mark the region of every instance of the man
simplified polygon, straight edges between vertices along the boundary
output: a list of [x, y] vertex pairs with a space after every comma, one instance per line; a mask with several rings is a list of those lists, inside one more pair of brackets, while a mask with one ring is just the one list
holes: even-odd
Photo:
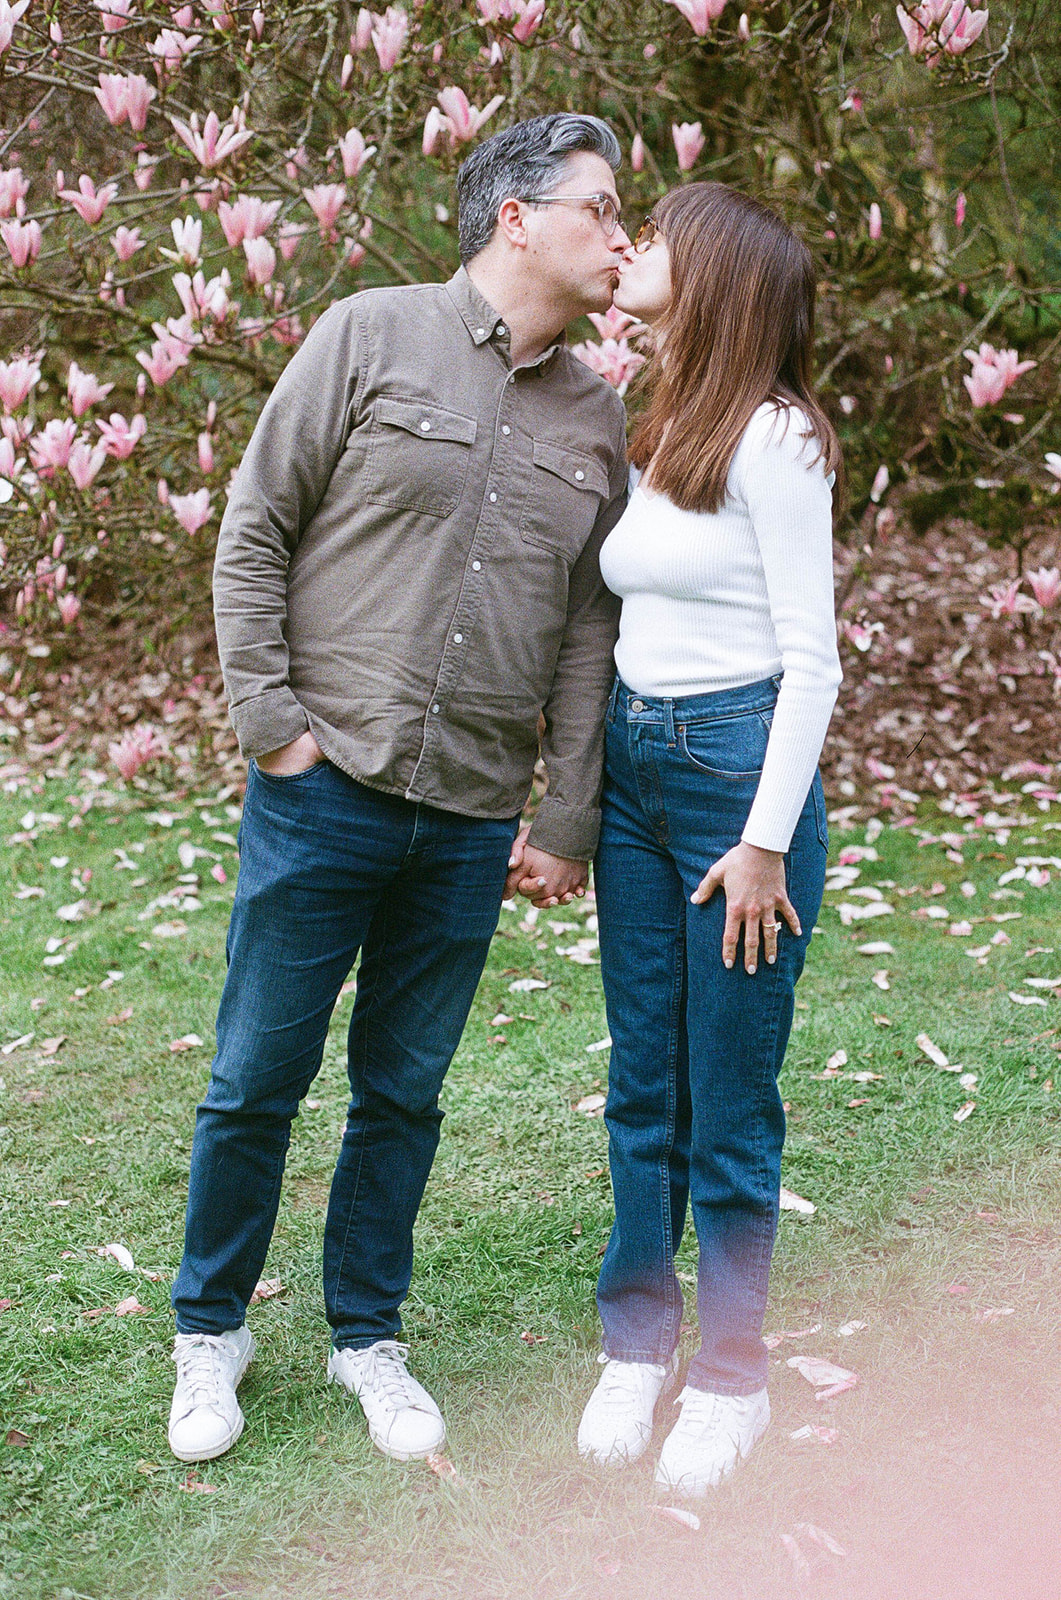
[[[406, 1370], [399, 1309], [410, 1285], [413, 1225], [439, 1137], [439, 1086], [462, 1034], [508, 882], [552, 906], [582, 892], [598, 832], [602, 719], [611, 673], [617, 611], [599, 576], [598, 549], [625, 504], [624, 411], [615, 393], [564, 348], [563, 328], [580, 314], [609, 307], [627, 237], [618, 223], [618, 141], [599, 119], [560, 113], [513, 126], [477, 147], [458, 174], [461, 268], [447, 284], [370, 290], [330, 306], [289, 363], [259, 418], [223, 518], [215, 570], [215, 621], [233, 723], [250, 766], [215, 1062], [194, 1132], [183, 1264], [174, 1288], [177, 1379], [168, 1438], [180, 1460], [207, 1460], [228, 1450], [244, 1427], [235, 1391], [255, 1347], [243, 1320], [272, 1236], [292, 1117], [319, 1069], [333, 1003], [361, 951], [348, 1054], [352, 1098], [329, 1200], [324, 1247], [324, 1297], [334, 1342], [327, 1373], [359, 1398], [378, 1448], [401, 1460], [438, 1450], [446, 1432], [436, 1403]], [[513, 844], [537, 756], [539, 717], [549, 785], [528, 838]]]

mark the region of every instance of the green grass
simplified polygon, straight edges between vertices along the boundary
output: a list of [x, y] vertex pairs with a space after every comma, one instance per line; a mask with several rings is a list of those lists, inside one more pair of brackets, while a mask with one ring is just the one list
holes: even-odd
[[[406, 1329], [417, 1371], [445, 1406], [455, 1481], [379, 1458], [348, 1398], [325, 1385], [319, 1265], [323, 1209], [345, 1104], [343, 1048], [351, 997], [339, 1001], [321, 1076], [296, 1127], [269, 1271], [284, 1291], [250, 1312], [260, 1352], [241, 1389], [248, 1429], [233, 1452], [196, 1475], [215, 1492], [191, 1492], [165, 1444], [171, 1378], [168, 1285], [178, 1265], [193, 1108], [205, 1084], [235, 868], [233, 795], [129, 792], [86, 774], [29, 780], [10, 772], [0, 800], [1, 1043], [36, 1035], [0, 1061], [0, 1297], [13, 1302], [0, 1315], [0, 1595], [27, 1600], [184, 1600], [228, 1596], [444, 1600], [686, 1595], [765, 1600], [803, 1592], [780, 1537], [807, 1521], [830, 1530], [849, 1554], [829, 1557], [802, 1536], [814, 1587], [835, 1596], [1041, 1594], [1020, 1563], [1055, 1516], [1057, 1402], [1050, 1359], [1061, 1324], [1060, 1136], [1053, 1074], [1061, 1088], [1053, 996], [1022, 981], [1061, 972], [1057, 868], [1044, 889], [1016, 880], [997, 901], [997, 878], [1021, 855], [1061, 853], [1061, 838], [1036, 811], [1009, 835], [926, 814], [923, 826], [966, 832], [958, 862], [908, 829], [885, 828], [856, 886], [880, 885], [895, 914], [843, 928], [831, 892], [802, 984], [783, 1085], [791, 1116], [784, 1183], [818, 1205], [814, 1218], [783, 1216], [767, 1327], [820, 1330], [778, 1347], [771, 1381], [776, 1425], [750, 1464], [704, 1508], [694, 1536], [654, 1512], [649, 1459], [626, 1474], [601, 1476], [577, 1462], [572, 1435], [595, 1373], [594, 1279], [610, 1220], [604, 1124], [574, 1109], [606, 1076], [607, 1054], [585, 1051], [606, 1033], [598, 973], [555, 954], [585, 931], [554, 935], [550, 921], [583, 921], [588, 911], [544, 913], [530, 931], [507, 910], [446, 1092], [444, 1138], [422, 1214]], [[804, 1350], [856, 1368], [861, 1386], [825, 1406], [784, 1360]], [[980, 1590], [966, 1569], [989, 1527], [1006, 1586]], [[954, 921], [1018, 910], [1019, 920], [978, 925], [966, 939], [912, 912], [942, 903]], [[914, 1042], [921, 1030], [979, 1079], [971, 1091], [931, 1064]], [[197, 872], [199, 909], [145, 908]], [[121, 1241], [158, 1280], [128, 1274], [97, 1247]], [[789, 1438], [807, 1420], [840, 1428], [834, 1447]], [[819, 1075], [837, 1049], [873, 1082]], [[210, 856], [180, 861], [181, 844], [215, 851], [229, 881], [213, 881]], [[1002, 927], [1011, 938], [979, 964], [966, 953]], [[546, 990], [512, 995], [508, 983], [527, 974], [551, 980]], [[136, 1295], [145, 1314], [85, 1316]], [[1005, 1529], [1024, 1526], [1023, 1556], [1007, 1559]], [[896, 953], [867, 959], [857, 944], [886, 938]], [[834, 852], [865, 839], [865, 824], [835, 835]], [[65, 936], [63, 963], [44, 966], [48, 939]], [[682, 1248], [691, 1323], [695, 1253]], [[62, 922], [57, 910], [88, 900], [83, 921]], [[170, 1042], [192, 1032], [208, 1043], [175, 1053]], [[1009, 990], [1045, 997], [1047, 1007], [1016, 1005]], [[151, 929], [180, 920], [187, 931], [164, 939]], [[853, 1318], [869, 1326], [847, 1338], [835, 1330]], [[977, 1109], [961, 1124], [952, 1115], [968, 1099]]]

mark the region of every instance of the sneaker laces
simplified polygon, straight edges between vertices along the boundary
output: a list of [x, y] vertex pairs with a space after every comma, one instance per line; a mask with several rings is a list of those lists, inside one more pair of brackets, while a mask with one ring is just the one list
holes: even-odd
[[418, 1398], [413, 1389], [414, 1380], [405, 1365], [409, 1352], [409, 1346], [390, 1339], [375, 1343], [359, 1354], [364, 1358], [360, 1363], [362, 1382], [378, 1390], [385, 1400], [411, 1406], [417, 1405]]
[[623, 1362], [610, 1358], [604, 1358], [605, 1369], [599, 1382], [600, 1402], [606, 1406], [612, 1405], [624, 1407], [628, 1405], [633, 1391], [642, 1389], [641, 1374], [636, 1371], [637, 1366], [645, 1364]]
[[178, 1341], [172, 1357], [177, 1367], [178, 1382], [186, 1388], [189, 1408], [218, 1404], [220, 1397], [221, 1359], [225, 1344], [220, 1336], [194, 1335]]

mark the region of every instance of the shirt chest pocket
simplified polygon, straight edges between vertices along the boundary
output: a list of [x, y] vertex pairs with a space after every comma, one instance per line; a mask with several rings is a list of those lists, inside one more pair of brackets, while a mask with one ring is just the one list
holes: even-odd
[[554, 552], [573, 562], [581, 553], [603, 503], [609, 495], [608, 477], [595, 457], [544, 441], [533, 440], [530, 481], [520, 523], [520, 533], [525, 540]]
[[382, 396], [374, 403], [368, 449], [360, 490], [367, 501], [440, 518], [450, 516], [456, 509], [463, 493], [477, 428], [476, 420], [429, 402]]

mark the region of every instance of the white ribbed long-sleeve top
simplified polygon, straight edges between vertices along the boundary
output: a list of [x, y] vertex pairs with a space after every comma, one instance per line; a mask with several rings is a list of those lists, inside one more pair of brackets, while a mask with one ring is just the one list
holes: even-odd
[[615, 660], [620, 677], [635, 694], [664, 698], [718, 692], [783, 673], [761, 778], [742, 838], [762, 848], [786, 852], [813, 778], [842, 676], [836, 641], [832, 560], [831, 474], [826, 476], [804, 414], [794, 407], [777, 409], [772, 402], [762, 405], [750, 421], [730, 465], [725, 502], [714, 514], [681, 510], [664, 496], [635, 486], [625, 513], [603, 544], [600, 561], [604, 581], [623, 601]]

